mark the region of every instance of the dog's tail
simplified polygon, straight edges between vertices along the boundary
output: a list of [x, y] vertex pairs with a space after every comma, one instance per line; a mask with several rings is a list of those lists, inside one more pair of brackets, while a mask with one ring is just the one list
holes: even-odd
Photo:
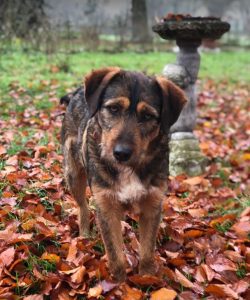
[[73, 92], [69, 93], [64, 96], [60, 98], [60, 104], [62, 104], [66, 106], [67, 107], [74, 96], [75, 96], [80, 92], [82, 91], [82, 87], [79, 88]]

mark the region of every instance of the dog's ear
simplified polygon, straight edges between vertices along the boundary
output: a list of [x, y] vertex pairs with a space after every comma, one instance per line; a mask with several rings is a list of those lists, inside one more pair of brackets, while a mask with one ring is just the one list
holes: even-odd
[[95, 114], [98, 109], [100, 102], [101, 95], [113, 77], [119, 73], [120, 72], [120, 68], [116, 67], [108, 67], [106, 68], [100, 69], [92, 71], [90, 74], [86, 75], [86, 76], [84, 80], [85, 92], [86, 103], [87, 101], [90, 117], [91, 117]]
[[184, 92], [176, 85], [171, 81], [163, 77], [156, 77], [156, 80], [161, 90], [162, 98], [161, 124], [163, 131], [163, 132], [167, 133], [168, 132], [170, 127], [176, 122], [184, 106], [187, 101], [187, 99]]

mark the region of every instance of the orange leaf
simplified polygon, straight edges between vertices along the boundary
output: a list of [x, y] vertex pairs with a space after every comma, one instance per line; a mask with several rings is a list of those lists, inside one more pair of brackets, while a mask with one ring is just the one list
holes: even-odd
[[98, 285], [94, 287], [89, 289], [88, 294], [88, 298], [94, 297], [96, 298], [100, 296], [102, 292], [102, 286], [100, 285]]
[[198, 230], [196, 230], [192, 229], [194, 230], [189, 230], [185, 231], [184, 236], [184, 237], [188, 238], [192, 238], [199, 237], [203, 235], [204, 235], [204, 231]]
[[82, 282], [83, 282], [83, 277], [86, 271], [86, 268], [84, 266], [80, 266], [78, 269], [71, 277], [72, 282], [79, 284]]
[[227, 214], [229, 215], [225, 215], [221, 217], [219, 217], [211, 221], [209, 225], [212, 227], [213, 227], [217, 226], [215, 225], [219, 223], [220, 224], [226, 221], [227, 220], [233, 220], [237, 217], [233, 214]]
[[124, 290], [124, 294], [121, 299], [124, 300], [141, 300], [143, 295], [141, 291], [135, 288], [132, 288], [127, 285], [126, 283], [122, 288]]
[[9, 266], [12, 262], [14, 259], [15, 254], [15, 250], [14, 247], [10, 247], [12, 248], [9, 248], [4, 251], [0, 254], [0, 265]]
[[201, 266], [204, 271], [206, 275], [207, 279], [209, 282], [212, 281], [215, 275], [215, 273], [210, 267], [205, 264], [202, 264]]
[[243, 262], [244, 259], [243, 256], [241, 256], [238, 252], [230, 250], [226, 250], [225, 252], [224, 250], [224, 255], [228, 258], [234, 262], [239, 263]]
[[239, 299], [238, 294], [231, 289], [228, 285], [220, 284], [211, 284], [207, 286], [205, 290], [206, 292], [217, 296], [220, 297], [232, 297], [229, 299]]
[[0, 146], [0, 156], [6, 153], [7, 151], [5, 147], [1, 145]]
[[245, 153], [242, 155], [244, 160], [250, 160], [250, 152], [246, 153]]
[[193, 217], [195, 218], [199, 218], [203, 217], [207, 214], [206, 210], [201, 208], [196, 208], [198, 209], [188, 209], [188, 213]]
[[232, 262], [232, 261], [228, 259], [222, 254], [216, 254], [218, 255], [213, 255], [207, 256], [206, 261], [206, 262], [209, 266], [211, 268], [215, 271], [219, 273], [219, 272], [230, 271], [236, 271], [237, 269], [236, 264]]
[[45, 237], [49, 237], [54, 236], [54, 233], [50, 230], [51, 229], [42, 222], [36, 222], [34, 225], [35, 229], [39, 232], [37, 233], [44, 235]]
[[188, 184], [191, 185], [196, 185], [200, 184], [203, 180], [203, 177], [199, 176], [197, 176], [195, 177], [189, 178], [184, 180], [183, 182]]
[[153, 300], [172, 300], [176, 298], [177, 294], [174, 290], [163, 288], [160, 289], [151, 293], [151, 295], [150, 299]]
[[34, 223], [35, 225], [36, 221], [35, 219], [29, 219], [29, 220], [25, 222], [21, 225], [24, 230], [27, 231], [28, 231], [34, 228]]
[[50, 253], [45, 252], [45, 253], [42, 254], [41, 259], [47, 260], [48, 261], [52, 263], [59, 263], [60, 259], [60, 257], [58, 255]]
[[231, 227], [231, 229], [235, 231], [239, 236], [243, 238], [247, 238], [248, 235], [250, 231], [250, 221], [246, 219], [247, 220], [242, 220], [238, 222]]
[[43, 300], [44, 299], [43, 295], [33, 294], [32, 295], [24, 297], [23, 300]]
[[138, 275], [134, 275], [129, 277], [129, 280], [135, 284], [142, 286], [153, 285], [160, 285], [162, 284], [162, 280], [155, 276], [149, 275], [142, 275], [144, 276]]
[[71, 262], [75, 260], [77, 253], [78, 249], [77, 248], [77, 242], [76, 240], [72, 240], [72, 241], [69, 247], [68, 254], [66, 260], [67, 261]]
[[177, 269], [176, 268], [175, 272], [177, 280], [178, 281], [182, 284], [182, 286], [189, 288], [193, 288], [194, 286], [194, 284], [190, 281]]

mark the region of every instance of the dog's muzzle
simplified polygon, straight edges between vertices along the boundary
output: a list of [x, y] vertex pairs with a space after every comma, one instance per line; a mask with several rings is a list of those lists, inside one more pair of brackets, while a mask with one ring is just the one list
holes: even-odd
[[118, 144], [114, 147], [113, 152], [113, 154], [117, 161], [122, 162], [128, 161], [129, 160], [131, 156], [133, 151], [132, 150], [129, 146], [120, 144]]

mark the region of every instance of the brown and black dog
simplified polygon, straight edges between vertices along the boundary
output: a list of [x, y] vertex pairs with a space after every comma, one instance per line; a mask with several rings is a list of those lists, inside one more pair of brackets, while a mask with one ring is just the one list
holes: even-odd
[[140, 261], [139, 270], [140, 274], [151, 274], [155, 273], [154, 252], [157, 232], [161, 214], [161, 203], [167, 187], [168, 165], [168, 137], [169, 129], [176, 121], [186, 101], [185, 95], [176, 85], [162, 77], [151, 77], [139, 72], [126, 71], [113, 67], [94, 71], [85, 77], [84, 86], [61, 99], [67, 106], [62, 128], [62, 139], [64, 159], [65, 176], [69, 188], [80, 208], [79, 221], [80, 235], [87, 235], [89, 231], [89, 215], [85, 195], [87, 179], [93, 194], [97, 209], [97, 217], [109, 262], [109, 268], [116, 279], [120, 281], [124, 280], [126, 276], [125, 259], [123, 252], [123, 243], [121, 227], [121, 220], [125, 212], [131, 210], [139, 215], [140, 253]]

